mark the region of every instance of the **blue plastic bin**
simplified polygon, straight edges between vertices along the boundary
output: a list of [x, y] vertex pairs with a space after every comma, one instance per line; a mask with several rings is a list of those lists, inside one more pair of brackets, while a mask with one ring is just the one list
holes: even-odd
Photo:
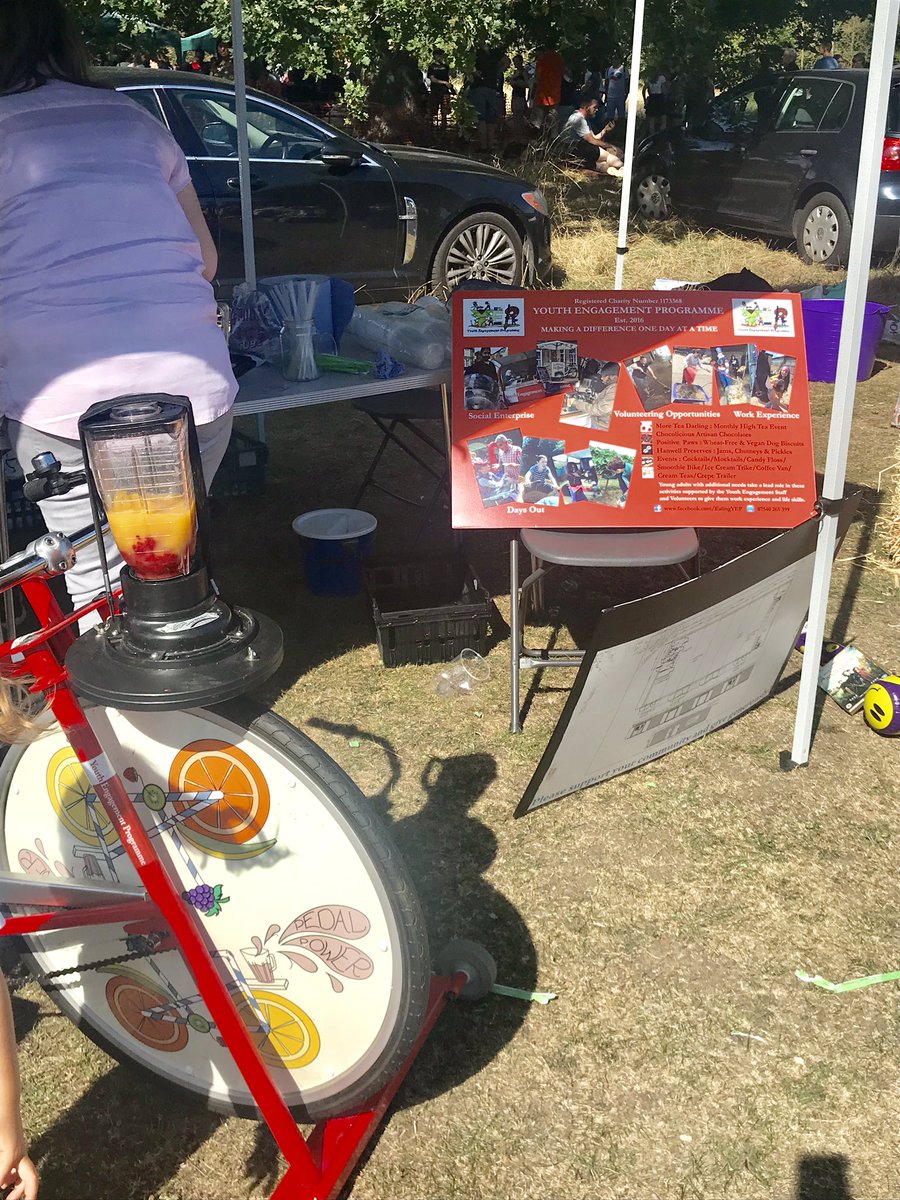
[[[836, 376], [843, 306], [843, 299], [802, 299], [802, 308], [809, 381], [834, 382]], [[890, 307], [873, 302], [866, 302], [857, 378], [858, 383], [868, 379], [874, 368], [878, 344], [881, 340]]]
[[292, 528], [299, 538], [307, 584], [311, 593], [320, 596], [351, 596], [361, 593], [364, 583], [363, 564], [371, 551], [377, 519], [369, 513], [351, 509], [326, 509], [310, 511], [297, 517], [292, 523]]

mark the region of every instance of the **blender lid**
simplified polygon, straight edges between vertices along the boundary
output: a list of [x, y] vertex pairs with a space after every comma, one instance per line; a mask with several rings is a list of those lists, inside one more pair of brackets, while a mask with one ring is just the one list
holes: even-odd
[[190, 411], [190, 400], [184, 396], [176, 396], [164, 393], [147, 393], [120, 396], [93, 404], [79, 419], [79, 428], [91, 431], [100, 425], [106, 431], [116, 430], [132, 431], [137, 428], [167, 425]]

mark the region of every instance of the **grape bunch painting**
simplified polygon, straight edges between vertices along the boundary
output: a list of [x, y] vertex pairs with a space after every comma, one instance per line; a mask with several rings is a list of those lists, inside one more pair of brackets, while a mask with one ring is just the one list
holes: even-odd
[[191, 889], [182, 892], [182, 898], [193, 906], [207, 917], [217, 916], [222, 910], [222, 905], [230, 901], [228, 897], [223, 896], [223, 885], [219, 884], [212, 886], [205, 884], [200, 884]]

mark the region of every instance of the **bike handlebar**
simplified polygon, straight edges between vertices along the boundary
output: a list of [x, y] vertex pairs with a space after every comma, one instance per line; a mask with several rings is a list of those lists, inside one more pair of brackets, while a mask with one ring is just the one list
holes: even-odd
[[[57, 575], [71, 566], [71, 554], [76, 553], [96, 541], [96, 531], [92, 525], [79, 530], [69, 538], [59, 533], [46, 533], [33, 540], [22, 550], [13, 555], [0, 565], [0, 594], [27, 580], [44, 575]], [[104, 524], [103, 533], [108, 532], [108, 525]]]

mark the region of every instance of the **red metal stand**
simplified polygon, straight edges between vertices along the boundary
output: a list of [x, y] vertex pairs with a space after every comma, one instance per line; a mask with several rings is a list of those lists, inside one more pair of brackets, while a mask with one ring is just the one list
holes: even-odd
[[459, 973], [451, 977], [433, 977], [423, 1026], [410, 1054], [391, 1081], [374, 1097], [370, 1109], [347, 1117], [332, 1118], [317, 1124], [305, 1141], [318, 1173], [317, 1181], [311, 1187], [290, 1167], [272, 1194], [271, 1200], [337, 1200], [359, 1160], [381, 1124], [392, 1101], [449, 999], [456, 998], [467, 981], [466, 974]]
[[212, 956], [214, 948], [197, 914], [185, 903], [145, 829], [122, 782], [109, 761], [75, 694], [69, 688], [63, 660], [73, 637], [71, 627], [83, 611], [65, 618], [43, 579], [21, 585], [43, 629], [20, 642], [14, 659], [12, 643], [0, 645], [0, 657], [10, 674], [33, 675], [32, 691], [43, 692], [135, 869], [146, 894], [145, 898], [84, 906], [73, 912], [29, 913], [7, 919], [1, 934], [25, 934], [110, 922], [133, 922], [131, 932], [168, 928], [173, 948], [178, 950], [280, 1150], [289, 1166], [271, 1200], [335, 1200], [386, 1115], [386, 1111], [449, 998], [458, 996], [469, 979], [465, 972], [433, 978], [424, 1022], [411, 1053], [391, 1081], [372, 1099], [371, 1106], [361, 1113], [319, 1122], [306, 1140], [261, 1057]]

